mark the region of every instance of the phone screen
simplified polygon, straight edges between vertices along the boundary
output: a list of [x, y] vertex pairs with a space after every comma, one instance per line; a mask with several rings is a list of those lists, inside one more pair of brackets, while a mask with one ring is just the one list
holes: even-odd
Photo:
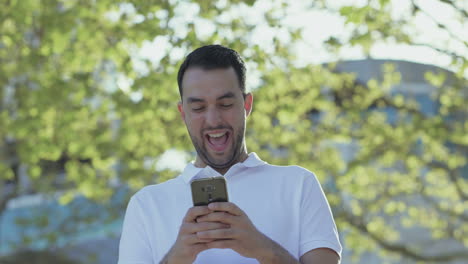
[[211, 178], [205, 178], [199, 179], [192, 181], [191, 185], [192, 197], [194, 206], [207, 205], [212, 202], [227, 202], [228, 198], [226, 184], [224, 177], [213, 177]]

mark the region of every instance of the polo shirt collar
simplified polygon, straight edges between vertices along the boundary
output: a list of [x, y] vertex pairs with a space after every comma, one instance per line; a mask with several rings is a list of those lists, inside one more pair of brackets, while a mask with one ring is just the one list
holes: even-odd
[[[196, 167], [193, 162], [189, 162], [186, 166], [180, 176], [187, 183], [188, 183], [195, 178], [214, 177], [219, 176], [223, 176], [215, 170], [209, 166], [202, 168]], [[239, 170], [237, 169], [244, 168], [250, 168], [260, 166], [266, 164], [266, 162], [260, 159], [256, 153], [254, 151], [248, 155], [247, 159], [243, 162], [238, 163], [232, 166], [225, 174], [230, 174], [229, 172], [234, 169]]]

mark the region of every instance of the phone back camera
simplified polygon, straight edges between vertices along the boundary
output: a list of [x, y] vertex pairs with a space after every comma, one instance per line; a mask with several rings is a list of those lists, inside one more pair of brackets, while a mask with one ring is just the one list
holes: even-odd
[[205, 192], [213, 192], [215, 190], [215, 186], [213, 185], [207, 185], [204, 187], [202, 187], [202, 191]]

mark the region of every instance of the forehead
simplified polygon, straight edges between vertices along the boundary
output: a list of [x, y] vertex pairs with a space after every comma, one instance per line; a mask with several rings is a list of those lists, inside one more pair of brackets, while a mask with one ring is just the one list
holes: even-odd
[[195, 68], [190, 68], [186, 71], [182, 80], [183, 98], [194, 97], [203, 99], [207, 99], [211, 97], [215, 98], [220, 95], [231, 92], [237, 96], [238, 95], [242, 94], [238, 79], [234, 70], [232, 67], [228, 68], [222, 68], [205, 70], [199, 67], [193, 67]]

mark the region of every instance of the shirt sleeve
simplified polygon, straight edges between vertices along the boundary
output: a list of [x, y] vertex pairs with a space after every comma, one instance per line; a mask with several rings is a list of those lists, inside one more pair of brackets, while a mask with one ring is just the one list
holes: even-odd
[[341, 257], [342, 248], [339, 239], [337, 230], [330, 207], [320, 184], [313, 173], [308, 172], [305, 178], [302, 191], [300, 227], [300, 241], [299, 256], [302, 256], [309, 251], [318, 248], [328, 248], [333, 250]]
[[125, 214], [119, 248], [119, 259], [118, 264], [153, 264], [152, 251], [147, 232], [143, 215], [143, 211], [139, 200], [134, 195], [130, 200]]

